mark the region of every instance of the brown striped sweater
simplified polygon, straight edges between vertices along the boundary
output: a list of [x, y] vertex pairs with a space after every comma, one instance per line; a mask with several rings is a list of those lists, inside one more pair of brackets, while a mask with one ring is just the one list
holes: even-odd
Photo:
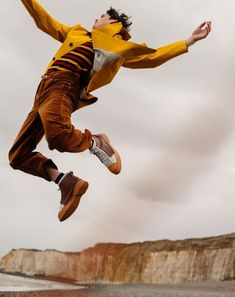
[[55, 61], [51, 66], [47, 72], [48, 73], [49, 73], [53, 71], [72, 71], [72, 72], [81, 74], [81, 72], [84, 72], [89, 73], [91, 70], [93, 66], [94, 58], [94, 51], [93, 46], [91, 41], [89, 41], [73, 49], [65, 54], [61, 57], [56, 60]]

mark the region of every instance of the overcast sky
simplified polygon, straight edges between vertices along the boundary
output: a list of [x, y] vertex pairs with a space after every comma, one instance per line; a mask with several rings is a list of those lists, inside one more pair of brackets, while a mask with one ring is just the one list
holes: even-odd
[[42, 249], [53, 248], [64, 251], [78, 251], [100, 242], [129, 242], [164, 239], [179, 239], [210, 236], [235, 232], [235, 133], [234, 64], [235, 36], [233, 31], [234, 25], [235, 0], [149, 0], [145, 1], [103, 0], [95, 1], [65, 0], [60, 1], [40, 0], [41, 4], [59, 21], [71, 25], [79, 23], [90, 29], [95, 19], [112, 5], [132, 16], [132, 41], [145, 42], [151, 47], [156, 47], [187, 38], [198, 25], [205, 20], [211, 20], [213, 29], [209, 37], [191, 47], [189, 52], [155, 69], [143, 70], [121, 69], [112, 84], [94, 93], [99, 97], [98, 103], [83, 109], [73, 115], [73, 124], [81, 129], [87, 128], [95, 133], [106, 132], [122, 156], [123, 170], [119, 176], [112, 175], [95, 157], [86, 152], [79, 154], [59, 153], [48, 149], [44, 139], [38, 148], [45, 155], [52, 158], [63, 172], [72, 170], [76, 175], [90, 182], [90, 186], [75, 214], [62, 224], [57, 219], [60, 196], [56, 185], [12, 169], [8, 166], [7, 153], [33, 103], [35, 91], [45, 68], [60, 44], [36, 28], [33, 21], [19, 0], [3, 1], [0, 12], [0, 34], [1, 38], [0, 57], [0, 81], [1, 139], [0, 188], [1, 209], [0, 220], [0, 257], [13, 248], [33, 248]]

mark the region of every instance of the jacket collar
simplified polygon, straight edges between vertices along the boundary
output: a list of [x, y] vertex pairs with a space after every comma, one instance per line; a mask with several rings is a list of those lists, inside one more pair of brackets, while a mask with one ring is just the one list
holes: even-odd
[[94, 29], [93, 32], [97, 31], [113, 36], [111, 37], [115, 37], [117, 35], [121, 35], [122, 39], [127, 41], [128, 40], [132, 37], [131, 36], [125, 28], [124, 29], [121, 22], [116, 22], [118, 23], [114, 23], [110, 24], [100, 27]]

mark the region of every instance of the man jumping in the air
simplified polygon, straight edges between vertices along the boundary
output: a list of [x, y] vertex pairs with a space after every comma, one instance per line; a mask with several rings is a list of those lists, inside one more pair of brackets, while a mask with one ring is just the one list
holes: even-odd
[[117, 174], [121, 171], [121, 160], [117, 151], [110, 143], [108, 137], [104, 134], [93, 135], [88, 129], [82, 132], [74, 127], [71, 122], [71, 114], [76, 110], [96, 102], [97, 98], [89, 93], [111, 82], [121, 66], [129, 68], [151, 68], [156, 67], [171, 59], [188, 51], [188, 47], [200, 40], [206, 38], [211, 29], [211, 22], [203, 22], [192, 34], [188, 39], [170, 44], [156, 49], [149, 48], [145, 45], [129, 42], [130, 36], [128, 32], [131, 24], [128, 16], [112, 8], [95, 21], [91, 32], [80, 25], [70, 27], [59, 22], [49, 15], [47, 11], [35, 0], [21, 0], [24, 5], [34, 20], [38, 28], [57, 40], [62, 44], [45, 71], [36, 93], [34, 104], [23, 125], [9, 153], [10, 165], [15, 169], [19, 169], [25, 172], [42, 178], [48, 181], [53, 181], [58, 184], [61, 191], [61, 205], [58, 215], [60, 221], [67, 219], [77, 208], [81, 198], [88, 188], [88, 182], [77, 177], [71, 172], [65, 174], [59, 171], [55, 163], [38, 152], [34, 151], [44, 135], [51, 150], [55, 149], [61, 152], [81, 152], [89, 149], [91, 153], [97, 156], [101, 161], [112, 173]]

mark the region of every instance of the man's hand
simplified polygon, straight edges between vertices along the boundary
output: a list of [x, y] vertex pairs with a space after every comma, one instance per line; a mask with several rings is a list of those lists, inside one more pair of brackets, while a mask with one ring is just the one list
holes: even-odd
[[194, 30], [192, 34], [186, 41], [186, 43], [188, 47], [192, 45], [196, 42], [205, 38], [206, 38], [211, 30], [211, 23], [209, 20], [208, 22], [204, 22]]

